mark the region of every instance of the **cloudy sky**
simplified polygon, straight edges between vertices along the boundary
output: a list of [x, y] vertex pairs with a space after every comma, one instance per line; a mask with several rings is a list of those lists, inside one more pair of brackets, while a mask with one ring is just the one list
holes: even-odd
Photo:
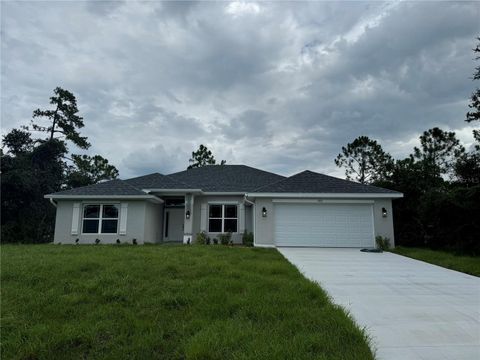
[[362, 134], [377, 139], [396, 159], [408, 155], [422, 131], [435, 126], [456, 131], [466, 146], [472, 142], [471, 127], [463, 121], [469, 95], [476, 85], [471, 79], [475, 65], [472, 49], [480, 32], [480, 3], [476, 2], [276, 2], [98, 2], [21, 2], [1, 2], [1, 127], [3, 133], [28, 122], [34, 109], [47, 107], [53, 89], [58, 85], [76, 94], [85, 125], [81, 132], [93, 143], [89, 154], [101, 154], [118, 167], [122, 178], [158, 171], [168, 173], [185, 169], [192, 150], [205, 143], [219, 160], [225, 159], [232, 164], [242, 163], [287, 175], [306, 169], [342, 176], [332, 161], [342, 146]]

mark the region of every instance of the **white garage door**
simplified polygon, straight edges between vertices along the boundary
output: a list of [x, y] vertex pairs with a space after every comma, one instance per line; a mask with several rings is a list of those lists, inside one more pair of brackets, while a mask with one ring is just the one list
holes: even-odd
[[277, 246], [306, 246], [329, 247], [374, 247], [373, 213], [371, 204], [275, 204], [275, 241]]

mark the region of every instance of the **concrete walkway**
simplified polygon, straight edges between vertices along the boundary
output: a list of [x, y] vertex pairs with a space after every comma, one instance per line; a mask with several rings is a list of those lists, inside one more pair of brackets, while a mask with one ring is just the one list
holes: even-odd
[[378, 359], [427, 359], [431, 360], [450, 359], [480, 359], [480, 279], [469, 275], [390, 253], [362, 253], [357, 249], [279, 248], [280, 252], [308, 278], [317, 282], [328, 292], [334, 302], [345, 307], [361, 327], [365, 327], [372, 338]]

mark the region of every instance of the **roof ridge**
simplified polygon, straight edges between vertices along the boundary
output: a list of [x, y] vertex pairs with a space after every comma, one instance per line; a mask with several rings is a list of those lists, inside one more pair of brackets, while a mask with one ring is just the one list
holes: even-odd
[[298, 175], [296, 174], [293, 175], [289, 177], [284, 177], [284, 178], [274, 182], [267, 184], [261, 186], [253, 190], [253, 192], [255, 192], [262, 189], [263, 188], [274, 185], [278, 184], [285, 181], [289, 179], [293, 176]]
[[[284, 179], [256, 188], [253, 192], [269, 191], [275, 192], [282, 191], [282, 185], [289, 189], [295, 182], [308, 180], [307, 181], [319, 182], [325, 181], [326, 183], [333, 182], [346, 184], [342, 186], [351, 187], [352, 191], [368, 192], [372, 192], [372, 190], [377, 190], [378, 192], [393, 193], [398, 193], [397, 191], [369, 184], [364, 184], [349, 180], [343, 179], [309, 170], [304, 170]], [[276, 190], [268, 190], [272, 188]], [[301, 180], [296, 180], [297, 177]], [[360, 191], [361, 188], [364, 191]]]
[[129, 184], [123, 180], [121, 180], [119, 179], [120, 182], [122, 182], [122, 184], [127, 186], [131, 188], [145, 193], [146, 195], [146, 192], [141, 189]]
[[158, 172], [154, 172], [152, 173], [143, 175], [130, 178], [126, 179], [122, 179], [123, 181], [127, 181], [134, 180], [150, 176], [154, 175], [167, 176]]
[[166, 177], [186, 172], [190, 170], [196, 171], [204, 168], [217, 166], [220, 167], [226, 167], [224, 168], [231, 167], [242, 167], [251, 169], [256, 171], [274, 175], [284, 177], [282, 178], [287, 178], [286, 176], [275, 173], [261, 169], [253, 167], [248, 165], [242, 164], [207, 164], [207, 165], [183, 170], [175, 172], [165, 175]]
[[283, 180], [287, 178], [286, 176], [271, 172], [272, 171], [268, 171], [252, 167], [252, 166], [241, 164], [243, 165], [234, 165], [237, 166], [242, 166], [248, 168], [265, 173], [271, 174], [274, 175], [283, 177], [282, 181]]
[[319, 175], [337, 180], [338, 182], [338, 180], [349, 183], [361, 186], [374, 188], [396, 192], [398, 192], [394, 190], [388, 189], [374, 185], [370, 184], [365, 184], [358, 182], [346, 179], [344, 179], [340, 178], [325, 174], [319, 173], [310, 170], [306, 170], [303, 172], [309, 172], [314, 174]]

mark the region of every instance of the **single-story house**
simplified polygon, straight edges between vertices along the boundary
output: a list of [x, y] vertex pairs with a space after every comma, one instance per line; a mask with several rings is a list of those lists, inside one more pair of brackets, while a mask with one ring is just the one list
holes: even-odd
[[212, 239], [225, 232], [232, 232], [233, 243], [241, 243], [243, 234], [247, 231], [254, 233], [254, 245], [266, 247], [285, 246], [346, 247], [375, 248], [375, 236], [379, 235], [390, 238], [392, 246], [394, 241], [392, 199], [403, 197], [401, 193], [395, 191], [336, 178], [307, 170], [288, 177], [243, 165], [210, 165], [166, 175], [156, 173], [124, 180], [114, 180], [45, 195], [56, 207], [55, 243], [69, 244], [116, 243], [131, 243], [194, 242], [198, 233], [206, 232]]

